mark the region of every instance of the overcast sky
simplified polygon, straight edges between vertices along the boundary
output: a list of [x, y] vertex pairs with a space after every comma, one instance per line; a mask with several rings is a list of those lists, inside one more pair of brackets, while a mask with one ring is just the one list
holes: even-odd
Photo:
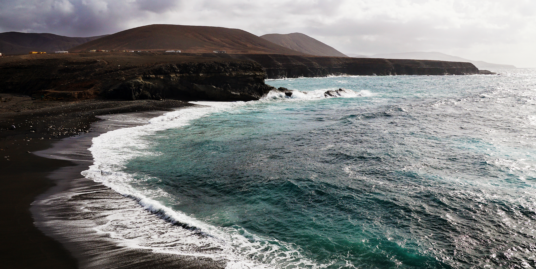
[[311, 36], [334, 47], [344, 53], [370, 55], [381, 53], [390, 53], [420, 51], [437, 51], [474, 60], [482, 60], [494, 63], [513, 64], [519, 67], [536, 67], [536, 0], [361, 0], [331, 1], [273, 0], [269, 1], [241, 0], [218, 1], [214, 0], [125, 0], [0, 0], [0, 32], [17, 31], [38, 33], [45, 32], [69, 36], [89, 36], [109, 34], [137, 26], [162, 23], [171, 24], [216, 26], [242, 29], [257, 35], [272, 33], [285, 33], [300, 32]]

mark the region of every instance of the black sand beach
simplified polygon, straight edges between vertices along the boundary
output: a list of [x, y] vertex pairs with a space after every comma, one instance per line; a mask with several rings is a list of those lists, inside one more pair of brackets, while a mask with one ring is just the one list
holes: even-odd
[[[136, 201], [126, 198], [103, 186], [81, 177], [80, 172], [86, 169], [91, 163], [91, 154], [87, 150], [93, 137], [115, 128], [120, 128], [124, 126], [106, 124], [98, 119], [99, 115], [147, 111], [161, 111], [148, 113], [149, 118], [170, 110], [190, 105], [184, 102], [171, 100], [157, 101], [101, 101], [97, 100], [74, 102], [50, 102], [42, 103], [23, 96], [2, 94], [2, 98], [8, 101], [0, 103], [0, 136], [1, 168], [2, 172], [0, 192], [2, 212], [0, 257], [4, 268], [179, 268], [213, 268], [222, 267], [221, 263], [208, 260], [153, 253], [149, 250], [139, 250], [118, 246], [105, 235], [97, 235], [90, 224], [100, 217], [84, 215], [76, 211], [76, 202], [83, 200], [87, 201], [116, 202], [126, 207], [135, 205]], [[72, 220], [86, 220], [82, 226]], [[74, 223], [79, 226], [70, 229], [64, 229]], [[68, 191], [71, 202], [64, 200]], [[46, 203], [33, 203], [37, 199]]]

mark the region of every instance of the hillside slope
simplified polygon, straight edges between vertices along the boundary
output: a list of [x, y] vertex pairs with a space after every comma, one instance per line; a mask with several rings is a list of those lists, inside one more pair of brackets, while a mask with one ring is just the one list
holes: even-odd
[[277, 45], [256, 36], [243, 30], [218, 27], [194, 26], [170, 25], [149, 25], [127, 30], [98, 39], [79, 46], [73, 49], [73, 51], [84, 52], [94, 49], [111, 50], [179, 50], [190, 53], [210, 53], [216, 50], [236, 54], [252, 53], [257, 54], [276, 54], [301, 55], [302, 53], [286, 48]]
[[443, 53], [437, 52], [409, 52], [405, 53], [379, 54], [372, 56], [374, 58], [397, 59], [404, 59], [427, 60], [454, 61], [457, 62], [469, 62], [474, 64], [477, 68], [486, 70], [507, 69], [515, 69], [516, 67], [512, 65], [494, 64], [481, 61], [474, 61], [455, 56], [449, 55]]
[[9, 32], [5, 33], [0, 33], [0, 52], [6, 55], [15, 54], [26, 54], [31, 51], [43, 51], [47, 52], [62, 51], [68, 50], [74, 47], [101, 37], [68, 37], [45, 33], [31, 33]]
[[306, 35], [301, 33], [293, 33], [289, 34], [267, 34], [260, 37], [278, 45], [310, 55], [319, 56], [344, 57], [348, 57], [347, 56], [328, 45]]

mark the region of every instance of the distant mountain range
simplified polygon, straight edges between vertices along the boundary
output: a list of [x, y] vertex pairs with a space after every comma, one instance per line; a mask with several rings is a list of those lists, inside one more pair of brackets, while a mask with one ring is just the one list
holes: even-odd
[[275, 44], [257, 36], [242, 30], [219, 27], [168, 25], [148, 25], [127, 30], [120, 32], [83, 44], [70, 50], [77, 52], [83, 52], [95, 49], [110, 50], [180, 50], [184, 52], [195, 53], [211, 53], [214, 51], [225, 51], [231, 54], [270, 54], [303, 55], [303, 53]]
[[100, 36], [94, 37], [68, 37], [45, 33], [31, 33], [9, 32], [4, 33], [0, 33], [0, 52], [6, 55], [11, 54], [26, 54], [31, 51], [42, 51], [46, 52], [63, 51], [68, 50], [74, 47], [87, 42], [100, 38]]
[[[65, 50], [72, 52], [86, 52], [90, 50], [179, 50], [192, 53], [211, 53], [215, 51], [225, 51], [230, 54], [262, 54], [305, 55], [336, 57], [349, 57], [332, 47], [302, 33], [280, 34], [268, 34], [260, 37], [239, 29], [234, 29], [219, 27], [168, 25], [148, 25], [119, 32], [111, 35], [92, 37], [68, 37], [44, 33], [26, 33], [12, 32], [0, 33], [0, 52], [5, 55], [16, 54], [26, 54], [31, 51], [40, 51], [51, 52]], [[481, 61], [475, 61], [438, 52], [409, 52], [405, 53], [379, 54], [370, 56], [347, 54], [352, 57], [360, 58], [412, 59], [419, 60], [434, 60], [460, 62], [472, 62], [478, 69], [485, 70], [510, 69], [517, 68], [512, 65], [494, 64]]]
[[341, 57], [348, 57], [342, 53], [330, 46], [304, 34], [300, 33], [292, 33], [290, 34], [267, 34], [260, 37], [264, 39], [281, 46], [297, 51], [301, 52], [308, 55], [322, 56]]
[[406, 59], [429, 60], [451, 61], [458, 62], [470, 62], [474, 64], [478, 69], [483, 70], [511, 69], [515, 69], [516, 67], [512, 65], [494, 64], [481, 61], [475, 61], [455, 56], [453, 56], [438, 52], [409, 52], [405, 53], [379, 54], [377, 54], [369, 57], [374, 58], [397, 59]]

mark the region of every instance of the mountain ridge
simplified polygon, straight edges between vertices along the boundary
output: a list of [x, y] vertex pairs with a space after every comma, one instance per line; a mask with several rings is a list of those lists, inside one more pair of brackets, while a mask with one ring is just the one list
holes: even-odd
[[154, 24], [125, 30], [81, 45], [72, 49], [76, 52], [83, 52], [95, 49], [110, 50], [179, 50], [190, 53], [211, 53], [214, 51], [224, 51], [230, 54], [246, 54], [244, 53], [264, 54], [304, 55], [303, 53], [280, 46], [259, 37], [243, 30], [220, 27], [176, 25], [162, 24]]
[[32, 33], [10, 32], [0, 33], [0, 52], [6, 55], [21, 54], [26, 54], [32, 51], [42, 51], [50, 53], [56, 51], [66, 51], [76, 46], [102, 37], [103, 36], [87, 37], [70, 37], [47, 33]]
[[341, 57], [349, 57], [330, 46], [307, 35], [300, 33], [291, 33], [289, 34], [268, 34], [260, 36], [260, 37], [273, 43], [287, 48], [301, 52], [308, 55], [320, 56]]

